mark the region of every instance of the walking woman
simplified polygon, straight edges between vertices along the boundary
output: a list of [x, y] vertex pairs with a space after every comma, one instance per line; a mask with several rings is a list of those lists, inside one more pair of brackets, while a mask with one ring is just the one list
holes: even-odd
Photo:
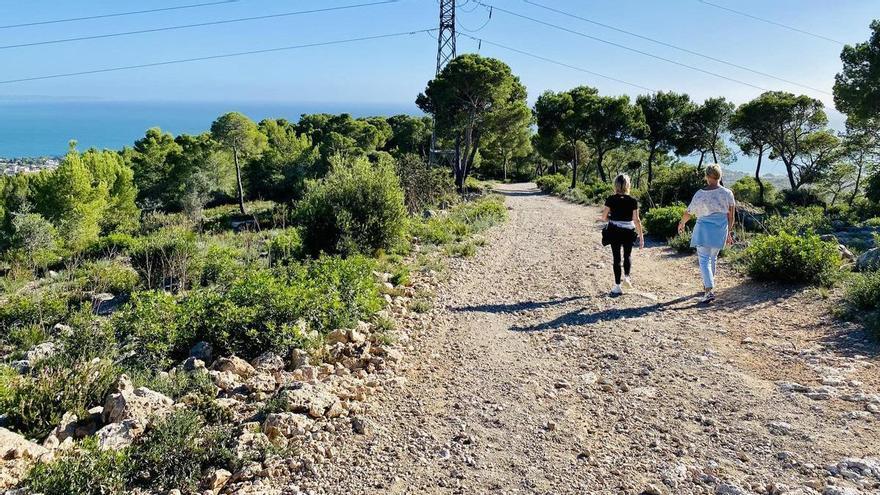
[[631, 254], [634, 241], [638, 238], [640, 248], [644, 248], [644, 240], [642, 227], [639, 215], [639, 208], [638, 201], [629, 194], [631, 186], [630, 177], [624, 173], [616, 177], [613, 185], [615, 194], [607, 198], [600, 220], [608, 223], [603, 230], [602, 245], [611, 245], [613, 258], [613, 267], [615, 282], [610, 294], [616, 296], [622, 294], [621, 281], [628, 288], [633, 287], [630, 279], [631, 261]]
[[688, 221], [694, 215], [697, 219], [690, 245], [696, 248], [703, 282], [704, 294], [700, 301], [707, 304], [716, 298], [714, 294], [717, 259], [722, 248], [733, 243], [732, 231], [733, 232], [735, 209], [735, 200], [733, 192], [719, 184], [723, 174], [718, 164], [711, 164], [706, 167], [705, 176], [707, 186], [696, 192], [678, 226], [679, 233], [683, 232]]

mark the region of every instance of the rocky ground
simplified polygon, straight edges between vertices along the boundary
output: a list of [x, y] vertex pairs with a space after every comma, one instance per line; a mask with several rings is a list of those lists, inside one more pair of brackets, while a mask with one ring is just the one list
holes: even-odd
[[611, 279], [610, 253], [601, 247], [597, 211], [541, 194], [530, 185], [502, 186], [511, 215], [510, 222], [490, 233], [488, 243], [474, 258], [454, 261], [449, 278], [438, 288], [436, 306], [427, 316], [404, 323], [410, 334], [402, 343], [406, 371], [371, 400], [365, 414], [335, 436], [332, 459], [278, 480], [284, 493], [337, 494], [480, 494], [607, 494], [859, 494], [880, 493], [880, 349], [856, 328], [832, 318], [826, 293], [813, 289], [787, 289], [745, 281], [722, 262], [719, 300], [707, 308], [695, 303], [700, 284], [695, 258], [677, 256], [661, 245], [635, 252], [633, 278], [637, 288], [618, 298], [608, 297]]

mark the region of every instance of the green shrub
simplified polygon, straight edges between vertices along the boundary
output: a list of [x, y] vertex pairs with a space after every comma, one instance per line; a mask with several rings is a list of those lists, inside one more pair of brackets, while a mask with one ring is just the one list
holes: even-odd
[[864, 226], [871, 227], [880, 227], [880, 217], [873, 217], [868, 219], [863, 222]]
[[130, 486], [138, 486], [160, 491], [176, 489], [189, 493], [194, 491], [204, 471], [210, 467], [230, 467], [234, 459], [231, 432], [229, 428], [221, 429], [206, 427], [203, 419], [195, 412], [183, 409], [155, 422], [130, 452]]
[[695, 248], [691, 247], [690, 243], [692, 236], [692, 232], [688, 230], [680, 234], [678, 234], [668, 239], [668, 246], [680, 253], [692, 253], [697, 252]]
[[124, 493], [127, 477], [130, 470], [129, 449], [115, 450], [101, 450], [94, 438], [88, 438], [72, 449], [62, 451], [59, 457], [48, 463], [38, 463], [32, 468], [23, 484], [33, 493], [41, 493], [45, 495], [100, 495]]
[[144, 280], [147, 288], [152, 289], [170, 288], [176, 290], [184, 290], [200, 278], [200, 259], [195, 234], [189, 230], [181, 227], [163, 229], [142, 239], [131, 252], [131, 263]]
[[372, 273], [376, 264], [370, 259], [362, 257], [354, 257], [347, 259], [331, 257], [323, 257], [291, 271], [291, 282], [303, 287], [307, 296], [302, 317], [313, 328], [324, 332], [339, 328], [346, 328], [354, 326], [358, 320], [366, 320], [382, 307], [383, 302], [379, 294], [378, 285]]
[[447, 169], [440, 167], [432, 167], [419, 155], [408, 153], [399, 157], [396, 164], [396, 168], [404, 194], [407, 210], [411, 213], [418, 213], [455, 197], [455, 188], [452, 176]]
[[392, 165], [379, 163], [373, 166], [365, 160], [359, 159], [350, 164], [338, 161], [323, 180], [309, 183], [304, 197], [297, 209], [297, 216], [302, 227], [302, 240], [304, 251], [314, 256], [320, 253], [349, 255], [359, 253], [371, 255], [380, 250], [389, 250], [401, 243], [404, 235], [406, 212], [404, 205], [404, 195]]
[[134, 269], [116, 260], [99, 260], [86, 263], [77, 270], [75, 275], [80, 281], [80, 286], [85, 290], [102, 293], [107, 292], [115, 294], [130, 293], [139, 282], [139, 275]]
[[552, 174], [550, 175], [545, 175], [537, 178], [535, 182], [539, 189], [546, 193], [556, 195], [562, 195], [568, 190], [572, 180], [561, 174]]
[[850, 307], [857, 310], [871, 311], [880, 309], [880, 272], [869, 272], [867, 273], [860, 273], [855, 275], [851, 284], [847, 289], [845, 299]]
[[769, 217], [766, 223], [767, 230], [772, 234], [777, 234], [781, 232], [786, 232], [791, 234], [802, 235], [814, 233], [817, 234], [827, 233], [832, 230], [829, 219], [826, 215], [822, 207], [810, 207], [796, 208], [784, 216], [778, 215], [774, 215]]
[[671, 206], [652, 208], [645, 213], [642, 222], [644, 228], [647, 233], [658, 238], [667, 239], [677, 235], [677, 227], [686, 208], [684, 205], [675, 205]]
[[33, 292], [21, 292], [10, 296], [4, 301], [0, 301], [0, 341], [6, 341], [9, 332], [15, 328], [19, 328], [37, 326], [43, 329], [47, 329], [62, 321], [68, 315], [68, 299], [61, 293], [48, 290]]
[[474, 201], [462, 203], [453, 208], [450, 215], [452, 220], [469, 226], [471, 232], [479, 232], [504, 221], [508, 215], [506, 207], [502, 199], [496, 195], [491, 195]]
[[112, 233], [99, 238], [84, 250], [83, 255], [89, 258], [113, 258], [117, 256], [126, 254], [132, 250], [138, 243], [138, 239], [131, 235], [126, 233]]
[[688, 204], [695, 193], [705, 185], [704, 171], [692, 166], [678, 166], [671, 168], [659, 168], [649, 188], [649, 195], [654, 204], [659, 206], [670, 205], [677, 203]]
[[783, 231], [775, 235], [766, 235], [755, 238], [743, 252], [743, 258], [748, 274], [755, 279], [785, 282], [826, 284], [832, 281], [840, 265], [840, 257], [836, 244], [823, 241], [815, 234], [796, 236]]
[[112, 359], [116, 356], [117, 346], [112, 326], [106, 319], [95, 317], [89, 307], [83, 307], [71, 314], [68, 320], [69, 329], [59, 333], [56, 338], [60, 351], [51, 359], [62, 364], [67, 363], [72, 365], [81, 361], [86, 361], [98, 358], [103, 359]]
[[226, 285], [239, 276], [245, 270], [245, 265], [241, 260], [245, 256], [241, 249], [231, 246], [219, 244], [212, 244], [205, 251], [201, 257], [202, 259], [199, 267], [201, 274], [201, 286], [222, 285]]
[[267, 243], [267, 247], [270, 266], [285, 265], [295, 261], [302, 257], [302, 240], [298, 230], [290, 228], [282, 230], [273, 235]]
[[744, 202], [760, 206], [767, 203], [772, 203], [776, 194], [775, 186], [771, 182], [766, 180], [762, 181], [764, 188], [764, 202], [761, 201], [760, 193], [760, 189], [757, 181], [754, 177], [746, 176], [735, 182], [731, 187], [737, 201]]
[[448, 246], [447, 251], [448, 255], [455, 257], [473, 257], [476, 253], [476, 246], [473, 241], [465, 241], [461, 242], [455, 243]]
[[786, 205], [790, 205], [804, 207], [809, 207], [813, 206], [824, 207], [825, 203], [820, 193], [814, 189], [806, 188], [801, 188], [796, 190], [789, 189], [785, 189], [780, 192], [782, 202]]
[[112, 324], [123, 354], [129, 356], [123, 361], [127, 367], [145, 369], [166, 369], [175, 357], [181, 357], [189, 348], [179, 348], [179, 312], [176, 299], [173, 295], [160, 291], [135, 292], [127, 305], [112, 317]]
[[60, 421], [65, 412], [71, 411], [83, 418], [91, 406], [100, 405], [117, 376], [117, 370], [108, 359], [100, 359], [91, 361], [71, 363], [64, 359], [49, 359], [41, 362], [39, 366], [29, 375], [23, 375], [12, 378], [8, 383], [9, 395], [4, 404], [8, 422], [12, 428], [31, 438], [41, 438], [47, 435]]

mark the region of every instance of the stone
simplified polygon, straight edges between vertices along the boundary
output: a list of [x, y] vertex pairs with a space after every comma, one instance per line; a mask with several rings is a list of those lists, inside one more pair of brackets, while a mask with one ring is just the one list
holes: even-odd
[[191, 356], [182, 362], [182, 366], [183, 370], [190, 372], [198, 370], [205, 369], [206, 366], [205, 361]]
[[654, 484], [648, 484], [645, 488], [642, 493], [645, 495], [668, 495], [669, 492], [662, 485]]
[[26, 439], [21, 435], [0, 427], [0, 492], [17, 486], [26, 475], [30, 467], [37, 461], [50, 461], [53, 455], [50, 450]]
[[262, 427], [263, 431], [270, 439], [279, 437], [289, 438], [297, 436], [303, 436], [309, 433], [315, 421], [307, 416], [302, 414], [290, 412], [283, 412], [269, 414], [264, 421]]
[[215, 469], [208, 473], [202, 483], [202, 487], [215, 493], [221, 490], [226, 484], [233, 474], [225, 469]]
[[243, 385], [241, 377], [230, 371], [216, 371], [212, 370], [209, 373], [214, 384], [216, 386], [223, 391], [228, 393], [232, 393], [240, 389]]
[[95, 434], [99, 447], [104, 450], [118, 450], [129, 446], [146, 431], [145, 424], [136, 419], [127, 419], [121, 422], [112, 423], [105, 426], [98, 430]]
[[822, 495], [860, 495], [863, 493], [855, 489], [845, 487], [833, 486], [828, 486], [823, 490]]
[[327, 334], [325, 338], [326, 342], [330, 344], [342, 343], [343, 344], [348, 343], [348, 332], [343, 329], [336, 329]]
[[262, 392], [267, 393], [274, 392], [277, 386], [277, 383], [273, 375], [261, 373], [250, 378], [245, 385], [248, 390], [253, 393], [258, 392]]
[[105, 402], [102, 414], [102, 419], [105, 424], [120, 422], [127, 419], [135, 419], [148, 425], [153, 417], [166, 415], [173, 410], [173, 400], [163, 394], [151, 390], [145, 387], [134, 388], [126, 375], [121, 375], [116, 384], [116, 392], [109, 394]]
[[274, 372], [283, 370], [285, 366], [283, 359], [277, 354], [270, 351], [262, 354], [253, 360], [251, 364], [256, 370], [266, 372]]
[[226, 357], [218, 358], [211, 367], [212, 370], [224, 372], [230, 372], [244, 379], [250, 378], [256, 374], [255, 368], [248, 362], [236, 356]]
[[880, 266], [880, 248], [876, 247], [863, 252], [857, 259], [856, 264], [856, 269], [859, 271], [876, 271]]
[[733, 484], [720, 484], [716, 486], [715, 493], [717, 495], [747, 495], [748, 493], [745, 489]]
[[212, 361], [213, 357], [213, 346], [206, 342], [202, 341], [195, 344], [190, 350], [190, 357], [192, 357], [207, 363]]
[[361, 435], [365, 435], [369, 434], [371, 430], [370, 425], [367, 419], [359, 416], [351, 417], [352, 430], [357, 434]]
[[25, 359], [32, 365], [41, 360], [51, 357], [57, 353], [57, 346], [52, 342], [44, 342], [37, 345], [25, 353]]
[[792, 425], [786, 422], [782, 421], [774, 421], [769, 423], [768, 423], [767, 427], [770, 432], [776, 435], [785, 435], [789, 434], [792, 430]]
[[305, 351], [301, 349], [292, 349], [290, 356], [290, 365], [292, 369], [298, 369], [309, 364], [309, 354]]
[[337, 397], [328, 390], [326, 385], [320, 384], [312, 385], [308, 383], [297, 383], [294, 388], [286, 389], [281, 391], [280, 395], [287, 405], [288, 411], [293, 412], [306, 413], [315, 418], [321, 418], [339, 401]]

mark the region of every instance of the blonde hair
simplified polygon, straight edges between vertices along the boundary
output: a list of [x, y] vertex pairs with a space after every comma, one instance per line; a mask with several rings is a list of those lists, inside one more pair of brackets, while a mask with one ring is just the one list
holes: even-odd
[[619, 174], [615, 179], [613, 184], [614, 190], [616, 194], [629, 194], [631, 187], [631, 181], [630, 177], [626, 174]]
[[706, 177], [712, 178], [716, 180], [721, 180], [722, 176], [722, 171], [721, 167], [717, 164], [713, 163], [706, 166], [705, 173]]

